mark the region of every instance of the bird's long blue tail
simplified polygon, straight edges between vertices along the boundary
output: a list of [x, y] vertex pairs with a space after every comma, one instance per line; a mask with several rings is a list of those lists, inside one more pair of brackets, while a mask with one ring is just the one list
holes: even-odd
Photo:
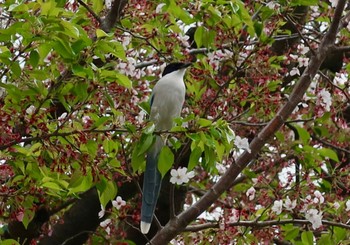
[[160, 190], [161, 184], [161, 175], [158, 169], [158, 157], [161, 150], [164, 144], [163, 140], [162, 140], [161, 136], [157, 135], [155, 141], [155, 142], [147, 154], [146, 163], [146, 169], [144, 173], [143, 186], [143, 191], [141, 211], [141, 233], [147, 234], [151, 225], [152, 220], [156, 205]]

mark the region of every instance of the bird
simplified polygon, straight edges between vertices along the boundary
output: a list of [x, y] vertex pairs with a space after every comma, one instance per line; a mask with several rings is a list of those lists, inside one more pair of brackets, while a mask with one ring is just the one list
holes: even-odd
[[[192, 63], [185, 63], [177, 62], [175, 63], [169, 63], [164, 70], [161, 77], [153, 88], [150, 101], [150, 115], [149, 119], [154, 123], [156, 131], [161, 131], [170, 130], [173, 125], [173, 119], [180, 116], [185, 99], [185, 95], [186, 89], [183, 78], [187, 69]], [[152, 220], [160, 190], [161, 184], [161, 175], [158, 169], [158, 157], [161, 150], [165, 143], [160, 135], [156, 135], [154, 143], [147, 152], [146, 161], [146, 168], [144, 174], [143, 183], [140, 230], [143, 234], [147, 234], [151, 226]]]

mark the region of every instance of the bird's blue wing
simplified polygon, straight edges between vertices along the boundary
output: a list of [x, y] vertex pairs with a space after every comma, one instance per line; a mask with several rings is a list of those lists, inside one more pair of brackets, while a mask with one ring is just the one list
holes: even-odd
[[161, 175], [158, 169], [158, 157], [161, 150], [164, 144], [162, 138], [157, 134], [155, 142], [147, 154], [146, 163], [146, 169], [144, 174], [143, 185], [143, 191], [141, 213], [141, 222], [145, 223], [147, 228], [142, 232], [147, 234], [151, 223], [159, 194], [161, 185]]

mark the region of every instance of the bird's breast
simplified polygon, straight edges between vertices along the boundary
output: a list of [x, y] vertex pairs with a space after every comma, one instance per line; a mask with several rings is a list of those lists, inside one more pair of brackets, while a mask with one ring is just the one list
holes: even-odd
[[171, 86], [174, 84], [169, 84], [166, 86], [158, 86], [154, 94], [154, 97], [151, 109], [151, 113], [150, 117], [155, 123], [157, 130], [168, 130], [172, 128], [173, 123], [173, 119], [180, 116], [185, 97], [185, 87], [183, 82], [181, 86], [177, 83], [176, 86]]

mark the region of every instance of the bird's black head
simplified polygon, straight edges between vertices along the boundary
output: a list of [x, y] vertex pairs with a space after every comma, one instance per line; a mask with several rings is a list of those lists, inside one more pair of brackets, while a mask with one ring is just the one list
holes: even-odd
[[184, 63], [178, 62], [176, 63], [171, 63], [166, 66], [162, 74], [162, 76], [165, 76], [167, 74], [171, 73], [171, 72], [186, 68], [192, 64], [190, 63]]

